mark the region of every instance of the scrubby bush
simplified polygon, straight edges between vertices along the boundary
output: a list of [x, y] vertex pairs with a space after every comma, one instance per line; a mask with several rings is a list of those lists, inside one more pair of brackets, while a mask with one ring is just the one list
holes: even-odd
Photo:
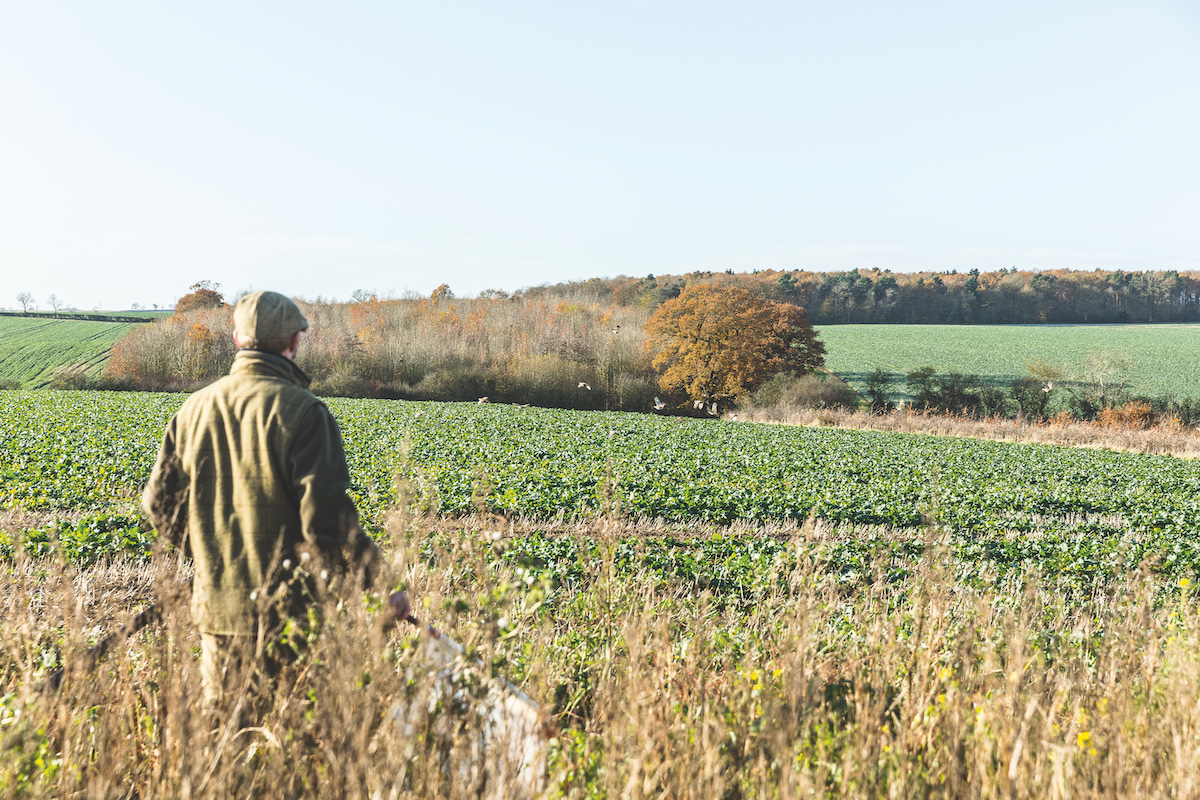
[[882, 368], [877, 368], [868, 375], [866, 382], [866, 398], [872, 413], [882, 413], [893, 409], [894, 405], [890, 399], [889, 389], [893, 379], [891, 374]]
[[62, 390], [82, 390], [91, 388], [91, 383], [85, 369], [74, 367], [61, 367], [55, 370], [48, 384], [48, 388]]
[[[983, 387], [978, 376], [953, 372], [938, 375], [934, 367], [926, 365], [907, 375], [906, 380], [907, 389], [913, 398], [913, 405], [919, 409], [967, 415], [974, 415], [980, 412], [984, 401], [982, 395]], [[997, 398], [993, 392], [987, 399], [989, 405], [997, 405]]]
[[207, 308], [176, 314], [169, 318], [137, 327], [115, 344], [105, 371], [106, 378], [148, 390], [186, 390], [207, 384], [227, 372], [236, 351], [232, 338], [232, 317], [228, 308]]
[[841, 377], [829, 374], [814, 374], [797, 377], [789, 374], [780, 374], [767, 381], [759, 390], [752, 394], [745, 405], [750, 408], [783, 412], [796, 409], [842, 408], [856, 410], [864, 401]]
[[1035, 419], [1042, 419], [1046, 416], [1050, 395], [1049, 384], [1034, 377], [1026, 377], [1015, 381], [1010, 386], [1010, 392], [1020, 412], [1028, 418]]
[[1155, 415], [1149, 402], [1133, 401], [1118, 407], [1110, 407], [1101, 409], [1096, 419], [1097, 423], [1104, 427], [1112, 427], [1143, 430], [1154, 423]]
[[56, 369], [46, 387], [53, 390], [84, 391], [122, 391], [136, 388], [127, 382], [104, 374], [98, 375], [89, 373], [85, 368], [77, 367], [61, 367]]

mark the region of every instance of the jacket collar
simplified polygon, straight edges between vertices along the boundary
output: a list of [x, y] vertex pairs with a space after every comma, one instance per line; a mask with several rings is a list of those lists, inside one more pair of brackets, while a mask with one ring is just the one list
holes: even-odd
[[267, 351], [242, 349], [237, 351], [229, 375], [268, 377], [283, 379], [307, 390], [311, 383], [311, 378], [291, 360]]

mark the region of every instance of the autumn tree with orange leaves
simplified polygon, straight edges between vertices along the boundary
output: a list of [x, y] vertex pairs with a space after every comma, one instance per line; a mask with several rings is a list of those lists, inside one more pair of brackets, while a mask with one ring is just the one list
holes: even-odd
[[178, 299], [175, 308], [175, 313], [181, 316], [187, 312], [199, 309], [210, 309], [219, 308], [224, 305], [224, 295], [218, 291], [220, 284], [207, 280], [203, 280], [191, 285], [189, 293]]
[[775, 374], [788, 371], [801, 376], [823, 365], [824, 348], [801, 307], [769, 300], [737, 287], [695, 283], [683, 289], [678, 296], [661, 304], [645, 325], [654, 365], [661, 373], [659, 384], [665, 393], [685, 395], [692, 400], [708, 403], [731, 403], [745, 396]]

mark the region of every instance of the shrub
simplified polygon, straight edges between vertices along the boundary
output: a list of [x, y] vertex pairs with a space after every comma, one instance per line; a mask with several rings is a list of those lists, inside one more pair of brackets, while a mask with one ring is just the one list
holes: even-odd
[[1050, 396], [1050, 384], [1035, 377], [1026, 377], [1013, 382], [1010, 387], [1011, 393], [1021, 412], [1028, 417], [1035, 419], [1045, 418]]
[[211, 382], [228, 371], [235, 352], [232, 336], [232, 322], [229, 310], [208, 308], [176, 314], [169, 318], [137, 327], [115, 344], [105, 371], [106, 378], [147, 390], [180, 390], [196, 388]]
[[881, 368], [877, 368], [868, 375], [866, 382], [866, 396], [872, 412], [877, 414], [886, 412], [895, 407], [889, 396], [889, 388], [893, 379], [892, 375]]
[[842, 379], [835, 375], [807, 375], [795, 379], [795, 384], [790, 394], [785, 394], [785, 398], [798, 407], [813, 408], [840, 408], [857, 409], [861, 403], [861, 397]]
[[843, 408], [857, 409], [863, 402], [861, 397], [840, 377], [828, 374], [816, 374], [797, 377], [789, 374], [780, 374], [769, 380], [750, 397], [748, 406], [761, 409], [772, 408], [782, 411], [792, 409]]
[[85, 370], [77, 367], [66, 366], [57, 368], [54, 372], [48, 384], [48, 388], [60, 390], [82, 390], [92, 388], [92, 383]]
[[1103, 427], [1133, 429], [1142, 430], [1148, 428], [1154, 423], [1155, 416], [1149, 403], [1142, 401], [1131, 401], [1119, 407], [1109, 407], [1102, 409], [1097, 416], [1096, 423]]
[[1070, 410], [1064, 409], [1051, 417], [1048, 421], [1051, 427], [1064, 427], [1076, 422], [1076, 418]]
[[476, 365], [462, 365], [439, 370], [427, 374], [415, 387], [416, 394], [425, 399], [444, 401], [475, 399], [486, 396], [493, 401], [499, 401], [499, 397], [493, 396], [494, 381], [483, 369]]
[[649, 411], [652, 407], [656, 396], [657, 382], [647, 377], [625, 373], [621, 373], [614, 378], [612, 390], [615, 400], [615, 408], [632, 411]]
[[414, 399], [416, 395], [412, 386], [402, 382], [387, 383], [374, 379], [366, 378], [343, 372], [338, 372], [312, 383], [311, 388], [318, 395], [334, 397], [400, 399]]
[[1169, 402], [1168, 415], [1177, 419], [1181, 425], [1195, 425], [1200, 422], [1200, 399], [1194, 398], [1185, 398], [1178, 400], [1171, 399]]

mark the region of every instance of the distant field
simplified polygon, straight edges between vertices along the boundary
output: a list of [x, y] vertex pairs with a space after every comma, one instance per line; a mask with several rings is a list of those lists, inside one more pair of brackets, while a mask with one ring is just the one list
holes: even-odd
[[110, 349], [117, 340], [138, 323], [102, 322], [55, 319], [43, 317], [14, 317], [2, 316], [0, 320], [0, 379], [19, 381], [25, 388], [39, 388], [48, 384], [56, 369], [66, 366], [81, 366], [90, 374], [98, 374], [107, 360]]
[[152, 320], [170, 316], [174, 313], [172, 309], [154, 310], [76, 310], [56, 312], [48, 311], [36, 311], [26, 312], [0, 310], [0, 317], [12, 317], [63, 320], [125, 322], [143, 320]]
[[155, 319], [168, 317], [173, 314], [173, 309], [162, 309], [158, 310], [102, 310], [95, 313], [124, 317], [138, 317], [152, 320]]
[[1138, 394], [1200, 397], [1200, 325], [1082, 325], [1006, 326], [896, 325], [823, 325], [818, 332], [827, 349], [826, 365], [861, 391], [868, 373], [880, 367], [897, 377], [902, 391], [904, 375], [922, 366], [933, 365], [940, 374], [953, 371], [978, 375], [991, 383], [1004, 384], [1028, 374], [1027, 364], [1038, 360], [1062, 369], [1069, 379], [1086, 380], [1090, 362], [1102, 358], [1115, 365], [1108, 379], [1126, 382]]

